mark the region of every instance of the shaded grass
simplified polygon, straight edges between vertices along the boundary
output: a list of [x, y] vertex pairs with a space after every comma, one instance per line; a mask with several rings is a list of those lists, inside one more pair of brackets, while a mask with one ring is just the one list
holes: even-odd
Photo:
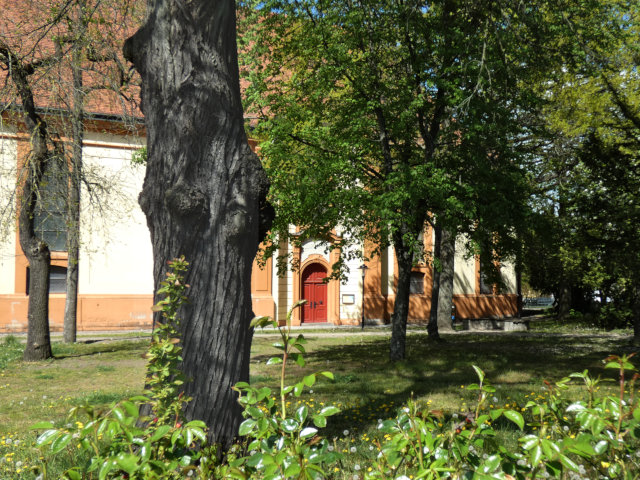
[[[475, 395], [461, 387], [477, 380], [471, 365], [476, 365], [485, 371], [488, 381], [497, 387], [496, 407], [512, 402], [525, 403], [532, 393], [539, 394], [544, 386], [543, 380], [554, 382], [573, 372], [588, 369], [595, 375], [611, 376], [611, 372], [604, 373], [601, 360], [611, 353], [620, 353], [630, 350], [628, 338], [608, 335], [572, 336], [467, 333], [445, 336], [443, 343], [430, 342], [425, 334], [418, 333], [407, 337], [407, 360], [391, 365], [388, 360], [389, 336], [369, 336], [355, 335], [325, 338], [308, 335], [307, 364], [303, 369], [293, 365], [287, 376], [287, 383], [292, 384], [302, 375], [321, 370], [329, 370], [335, 374], [335, 382], [321, 382], [313, 386], [312, 392], [304, 393], [300, 400], [316, 406], [321, 403], [339, 404], [343, 412], [330, 420], [327, 434], [339, 436], [347, 424], [351, 430], [371, 433], [375, 428], [378, 420], [395, 414], [395, 409], [412, 397], [431, 408], [448, 412], [466, 411], [475, 402]], [[273, 349], [269, 349], [270, 339], [255, 338], [252, 374], [258, 376], [274, 376], [274, 381], [254, 381], [257, 386], [277, 387], [278, 367], [265, 365]]]

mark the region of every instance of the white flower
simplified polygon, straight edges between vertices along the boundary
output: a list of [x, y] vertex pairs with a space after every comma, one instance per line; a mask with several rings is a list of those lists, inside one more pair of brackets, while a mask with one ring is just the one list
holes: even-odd
[[18, 446], [21, 443], [20, 440], [15, 440], [14, 443], [14, 445]]
[[9, 445], [13, 443], [13, 440], [10, 438], [7, 438], [5, 442], [8, 446]]
[[42, 397], [43, 399], [47, 399], [47, 395], [43, 395]]
[[359, 464], [355, 464], [354, 467], [355, 470], [358, 471], [359, 471], [361, 467], [360, 466]]
[[313, 390], [311, 389], [309, 390], [310, 394], [313, 394]]
[[18, 468], [20, 468], [23, 464], [23, 462], [22, 461], [18, 461], [15, 463], [15, 467]]
[[373, 445], [370, 445], [369, 448], [370, 451], [373, 451], [374, 448]]
[[189, 470], [187, 474], [188, 478], [189, 477], [193, 476], [194, 473], [193, 470]]
[[567, 432], [568, 430], [569, 432], [569, 428], [566, 424], [564, 427], [563, 425], [563, 431]]
[[519, 459], [517, 462], [517, 463], [519, 466], [523, 466], [527, 464], [526, 463], [524, 459]]
[[493, 398], [492, 396], [492, 401], [495, 403], [497, 403], [499, 399], [495, 396]]
[[458, 418], [458, 414], [457, 413], [453, 413], [452, 416], [453, 419], [457, 419]]
[[350, 452], [352, 453], [356, 453], [357, 449], [355, 446], [353, 446], [350, 448]]
[[423, 453], [426, 454], [429, 452], [429, 448], [426, 446], [424, 447], [423, 448]]
[[329, 445], [327, 448], [330, 452], [334, 451], [334, 447], [333, 445]]
[[344, 436], [348, 436], [349, 434], [349, 430], [344, 430], [343, 433]]

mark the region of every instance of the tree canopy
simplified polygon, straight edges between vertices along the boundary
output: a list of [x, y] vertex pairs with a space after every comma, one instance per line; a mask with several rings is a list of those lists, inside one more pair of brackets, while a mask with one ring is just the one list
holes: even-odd
[[399, 278], [393, 319], [392, 359], [402, 358], [408, 301], [408, 278], [415, 257], [423, 254], [420, 236], [427, 224], [436, 222], [457, 233], [467, 233], [487, 253], [504, 253], [495, 243], [507, 244], [525, 211], [526, 186], [521, 144], [528, 127], [526, 120], [540, 99], [530, 84], [554, 59], [544, 47], [554, 34], [545, 28], [548, 13], [543, 8], [448, 0], [431, 2], [417, 1], [339, 2], [270, 0], [245, 4], [243, 37], [248, 109], [256, 118], [256, 135], [263, 139], [261, 150], [272, 184], [271, 197], [279, 212], [273, 235], [279, 239], [287, 238], [290, 224], [300, 225], [304, 238], [323, 237], [335, 227], [349, 233], [340, 246], [352, 239], [367, 239], [382, 248], [393, 244], [398, 260]]

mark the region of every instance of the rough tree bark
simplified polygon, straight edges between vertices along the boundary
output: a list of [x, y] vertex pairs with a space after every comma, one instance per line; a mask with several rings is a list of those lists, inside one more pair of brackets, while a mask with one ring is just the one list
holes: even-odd
[[186, 281], [190, 284], [189, 304], [182, 309], [180, 328], [184, 350], [182, 369], [192, 381], [185, 385], [185, 393], [194, 399], [187, 406], [186, 417], [203, 419], [210, 428], [211, 440], [228, 445], [236, 434], [241, 418], [241, 409], [231, 388], [237, 381], [248, 381], [250, 348], [253, 331], [248, 328], [252, 314], [250, 291], [251, 268], [261, 237], [270, 222], [270, 215], [260, 215], [269, 184], [257, 156], [250, 150], [244, 128], [237, 62], [235, 4], [233, 0], [192, 0], [149, 0], [147, 22], [125, 44], [124, 53], [142, 76], [142, 104], [147, 130], [148, 160], [145, 180], [139, 202], [147, 218], [154, 252], [154, 279], [156, 287], [164, 277], [168, 260], [183, 254], [191, 264]]
[[439, 332], [448, 331], [452, 330], [451, 314], [453, 302], [453, 293], [455, 250], [455, 236], [448, 229], [442, 229], [441, 248], [441, 260], [442, 270], [440, 274], [440, 282], [438, 298], [438, 304], [437, 323]]
[[21, 167], [19, 175], [19, 203], [18, 224], [20, 245], [29, 263], [28, 333], [23, 357], [25, 361], [38, 361], [52, 357], [48, 317], [48, 304], [50, 252], [46, 243], [36, 235], [34, 225], [38, 187], [43, 177], [50, 155], [46, 122], [37, 113], [33, 95], [28, 76], [33, 70], [30, 65], [25, 65], [10, 49], [6, 44], [0, 42], [0, 59], [6, 66], [20, 98], [24, 114], [23, 120], [30, 135], [31, 151]]
[[[429, 322], [427, 326], [427, 331], [430, 339], [435, 340], [439, 340], [440, 338], [438, 327], [438, 308], [440, 285], [440, 275], [441, 269], [436, 267], [434, 261], [432, 268], [433, 281], [432, 288], [430, 315]], [[434, 227], [434, 239], [433, 260], [436, 260], [440, 261], [441, 255], [442, 229], [441, 225], [437, 224]]]

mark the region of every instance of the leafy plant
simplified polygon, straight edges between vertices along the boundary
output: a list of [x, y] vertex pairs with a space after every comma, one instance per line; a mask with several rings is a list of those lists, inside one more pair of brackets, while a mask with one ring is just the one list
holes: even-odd
[[[148, 352], [147, 383], [145, 394], [112, 404], [106, 412], [97, 410], [88, 404], [70, 409], [69, 422], [65, 428], [56, 428], [49, 422], [40, 422], [32, 427], [45, 430], [35, 442], [41, 449], [48, 446], [54, 455], [67, 449], [76, 448], [86, 452], [89, 459], [87, 465], [69, 468], [64, 474], [67, 479], [97, 478], [101, 480], [110, 478], [153, 479], [183, 478], [198, 471], [198, 462], [211, 450], [206, 445], [206, 425], [200, 421], [184, 422], [183, 407], [190, 400], [181, 393], [181, 386], [185, 380], [178, 368], [182, 348], [176, 328], [179, 321], [176, 314], [180, 306], [187, 300], [185, 292], [188, 287], [183, 281], [183, 273], [187, 268], [187, 263], [183, 257], [169, 262], [170, 270], [158, 293], [166, 295], [153, 309], [162, 312], [163, 320], [156, 329]], [[46, 464], [43, 464], [43, 477], [47, 474]], [[146, 409], [150, 414], [143, 414]], [[201, 448], [194, 448], [198, 444]]]
[[293, 385], [285, 385], [285, 373], [290, 359], [301, 367], [305, 366], [304, 354], [306, 341], [303, 335], [291, 336], [291, 316], [294, 309], [304, 304], [306, 300], [296, 302], [288, 313], [285, 328], [269, 317], [257, 317], [251, 322], [251, 327], [261, 327], [272, 326], [278, 329], [280, 336], [280, 342], [274, 343], [274, 347], [282, 351], [282, 355], [270, 358], [267, 363], [271, 365], [281, 364], [279, 399], [278, 403], [269, 388], [265, 387], [259, 389], [243, 382], [236, 384], [233, 388], [240, 393], [239, 401], [244, 407], [244, 414], [246, 418], [240, 426], [238, 435], [247, 436], [249, 455], [232, 460], [225, 474], [230, 478], [247, 479], [315, 479], [327, 477], [325, 467], [341, 458], [340, 454], [333, 452], [328, 441], [318, 435], [318, 429], [326, 426], [328, 417], [340, 412], [335, 406], [327, 406], [316, 412], [311, 412], [307, 405], [302, 405], [292, 412], [287, 409], [287, 399], [292, 395], [298, 398], [306, 387], [312, 387], [320, 375], [333, 380], [332, 372], [323, 371], [304, 376], [301, 381]]

